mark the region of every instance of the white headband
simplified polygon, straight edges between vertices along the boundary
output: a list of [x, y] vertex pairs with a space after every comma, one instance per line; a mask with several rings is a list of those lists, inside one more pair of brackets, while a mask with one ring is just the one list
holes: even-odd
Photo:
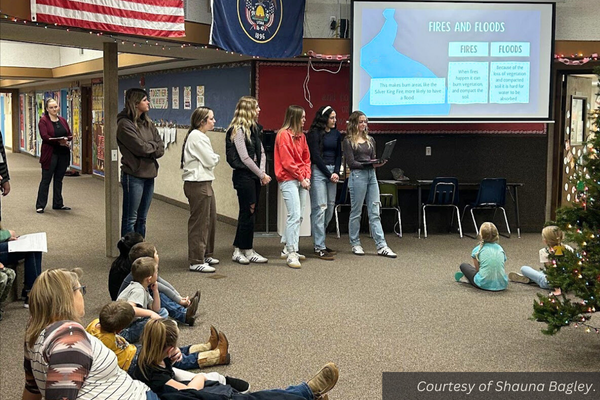
[[323, 116], [327, 110], [332, 108], [330, 107], [332, 106], [327, 106], [323, 109], [322, 114]]

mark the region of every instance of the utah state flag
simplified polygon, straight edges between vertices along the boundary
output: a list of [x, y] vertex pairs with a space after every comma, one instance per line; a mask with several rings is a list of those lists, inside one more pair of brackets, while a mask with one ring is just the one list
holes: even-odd
[[225, 50], [243, 54], [271, 58], [284, 58], [293, 57], [301, 54], [302, 48], [304, 13], [305, 9], [305, 0], [211, 0], [212, 9], [211, 43]]

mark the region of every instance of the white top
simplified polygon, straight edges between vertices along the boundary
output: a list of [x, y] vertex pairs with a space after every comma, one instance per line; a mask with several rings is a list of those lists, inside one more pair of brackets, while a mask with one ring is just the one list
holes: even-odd
[[203, 181], [213, 181], [215, 178], [214, 173], [214, 169], [219, 162], [220, 156], [214, 152], [210, 140], [207, 135], [195, 128], [189, 135], [185, 144], [183, 170], [182, 177], [184, 181], [202, 182]]

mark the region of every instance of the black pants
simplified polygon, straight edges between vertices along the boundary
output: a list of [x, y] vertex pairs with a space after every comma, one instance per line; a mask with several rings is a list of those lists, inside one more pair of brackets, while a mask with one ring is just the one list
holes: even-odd
[[60, 154], [53, 153], [51, 160], [50, 168], [48, 170], [42, 169], [42, 178], [39, 187], [36, 203], [36, 209], [44, 209], [47, 205], [50, 182], [53, 180], [53, 208], [60, 208], [64, 206], [62, 194], [62, 189], [63, 179], [70, 162], [70, 153]]
[[474, 266], [471, 265], [467, 263], [462, 263], [460, 266], [460, 270], [464, 275], [467, 280], [474, 286], [478, 288], [480, 287], [475, 283], [474, 278], [477, 273], [477, 271]]
[[260, 181], [252, 172], [241, 170], [234, 170], [232, 180], [238, 196], [239, 210], [237, 230], [233, 245], [238, 248], [245, 250], [253, 248], [253, 242], [256, 210], [257, 210], [261, 187]]

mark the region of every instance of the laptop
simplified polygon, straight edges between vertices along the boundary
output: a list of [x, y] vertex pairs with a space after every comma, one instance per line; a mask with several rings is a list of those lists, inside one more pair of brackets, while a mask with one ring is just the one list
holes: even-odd
[[384, 149], [382, 155], [379, 159], [369, 160], [370, 161], [359, 162], [363, 165], [366, 165], [379, 164], [390, 159], [397, 140], [395, 139], [391, 141], [390, 141], [385, 144]]

